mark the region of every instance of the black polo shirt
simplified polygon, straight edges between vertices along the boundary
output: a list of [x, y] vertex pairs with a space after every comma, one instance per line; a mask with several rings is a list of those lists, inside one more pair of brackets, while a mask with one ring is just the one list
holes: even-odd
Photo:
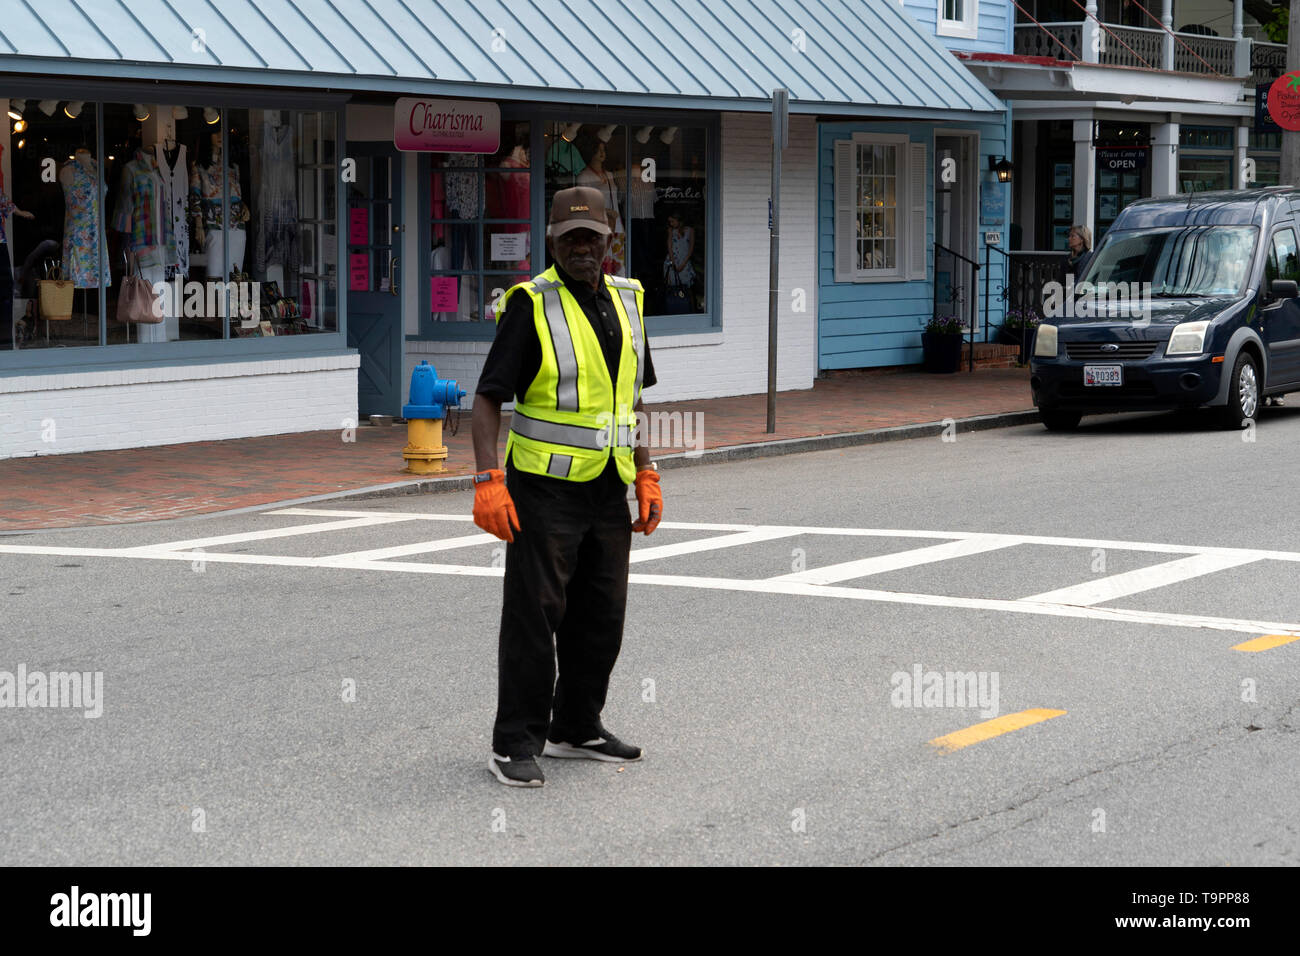
[[[542, 352], [536, 329], [532, 297], [517, 293], [511, 296], [497, 326], [496, 333], [475, 392], [503, 403], [513, 401], [524, 395], [541, 368]], [[622, 331], [611, 297], [603, 279], [597, 289], [576, 281], [557, 265], [558, 277], [572, 295], [591, 325], [601, 345], [611, 382], [616, 382], [621, 359]], [[652, 387], [656, 380], [648, 339], [644, 344], [644, 369], [641, 389]], [[623, 486], [612, 458], [599, 479]]]

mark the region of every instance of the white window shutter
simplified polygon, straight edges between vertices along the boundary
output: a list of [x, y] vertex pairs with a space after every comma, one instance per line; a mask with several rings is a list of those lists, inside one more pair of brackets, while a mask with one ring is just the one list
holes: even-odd
[[856, 177], [854, 146], [851, 140], [840, 140], [835, 143], [834, 160], [834, 240], [835, 282], [851, 282], [857, 277], [856, 266]]
[[908, 173], [909, 215], [907, 219], [908, 268], [906, 277], [910, 280], [925, 280], [927, 276], [927, 256], [926, 193], [927, 189], [926, 172], [926, 145], [922, 143], [908, 143]]

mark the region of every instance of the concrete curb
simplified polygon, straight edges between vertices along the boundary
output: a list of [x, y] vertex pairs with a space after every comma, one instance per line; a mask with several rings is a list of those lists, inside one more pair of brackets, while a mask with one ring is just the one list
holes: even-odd
[[[938, 436], [951, 423], [955, 423], [958, 433], [1031, 424], [1039, 421], [1038, 411], [1028, 410], [897, 426], [863, 431], [775, 440], [712, 448], [698, 453], [680, 453], [653, 457], [661, 470], [825, 450], [860, 445]], [[417, 479], [329, 494], [272, 505], [255, 506], [256, 510], [329, 500], [364, 500], [411, 495], [445, 493], [472, 489], [472, 475]]]

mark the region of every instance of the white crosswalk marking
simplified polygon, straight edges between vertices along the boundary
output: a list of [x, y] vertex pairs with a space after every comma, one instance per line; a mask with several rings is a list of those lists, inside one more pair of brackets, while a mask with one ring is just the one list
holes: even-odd
[[755, 543], [793, 536], [800, 533], [798, 529], [790, 529], [778, 527], [772, 527], [745, 531], [718, 537], [706, 538], [666, 545], [636, 548], [631, 552], [630, 562], [635, 563], [672, 557], [688, 554]]
[[973, 537], [923, 548], [866, 558], [774, 577], [767, 580], [824, 585], [955, 558], [963, 557], [1013, 546], [1020, 543], [1019, 538], [989, 535]]
[[1169, 585], [1218, 571], [1253, 563], [1259, 559], [1254, 556], [1210, 553], [1195, 555], [1035, 595], [1021, 599], [1027, 602], [1089, 606]]
[[[778, 526], [664, 521], [662, 529], [723, 533], [672, 544], [643, 546], [637, 538], [630, 560], [641, 562], [740, 547], [800, 535], [836, 537], [937, 540], [941, 543], [763, 579], [636, 573], [628, 575], [631, 584], [818, 599], [840, 599], [1193, 628], [1300, 636], [1300, 624], [1096, 606], [1105, 602], [1257, 562], [1300, 562], [1300, 552], [955, 531]], [[314, 557], [203, 551], [197, 549], [409, 522], [471, 522], [470, 515], [300, 508], [287, 508], [262, 514], [333, 520], [125, 548], [95, 548], [0, 544], [0, 559], [6, 555], [67, 556], [182, 562], [202, 561], [216, 565], [269, 565], [310, 569], [499, 578], [504, 569], [483, 564], [455, 564], [394, 560], [413, 555], [465, 548], [499, 547], [500, 541], [482, 532]], [[836, 586], [838, 582], [1019, 546], [1043, 545], [1068, 549], [1107, 549], [1179, 556], [1150, 567], [1099, 578], [1015, 600], [890, 591], [850, 586]]]

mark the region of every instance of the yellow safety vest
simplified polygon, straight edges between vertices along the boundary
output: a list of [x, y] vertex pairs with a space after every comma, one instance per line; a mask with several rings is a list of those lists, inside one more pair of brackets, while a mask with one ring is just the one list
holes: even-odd
[[612, 383], [601, 345], [591, 324], [553, 266], [534, 279], [511, 287], [497, 302], [494, 315], [499, 323], [511, 295], [522, 292], [532, 298], [535, 325], [542, 351], [540, 369], [522, 397], [517, 396], [507, 443], [507, 457], [522, 471], [574, 481], [589, 481], [601, 475], [612, 453], [620, 478], [627, 484], [634, 480], [633, 440], [636, 422], [633, 410], [641, 391], [644, 367], [643, 287], [638, 280], [605, 275], [604, 280], [623, 332], [617, 382]]

